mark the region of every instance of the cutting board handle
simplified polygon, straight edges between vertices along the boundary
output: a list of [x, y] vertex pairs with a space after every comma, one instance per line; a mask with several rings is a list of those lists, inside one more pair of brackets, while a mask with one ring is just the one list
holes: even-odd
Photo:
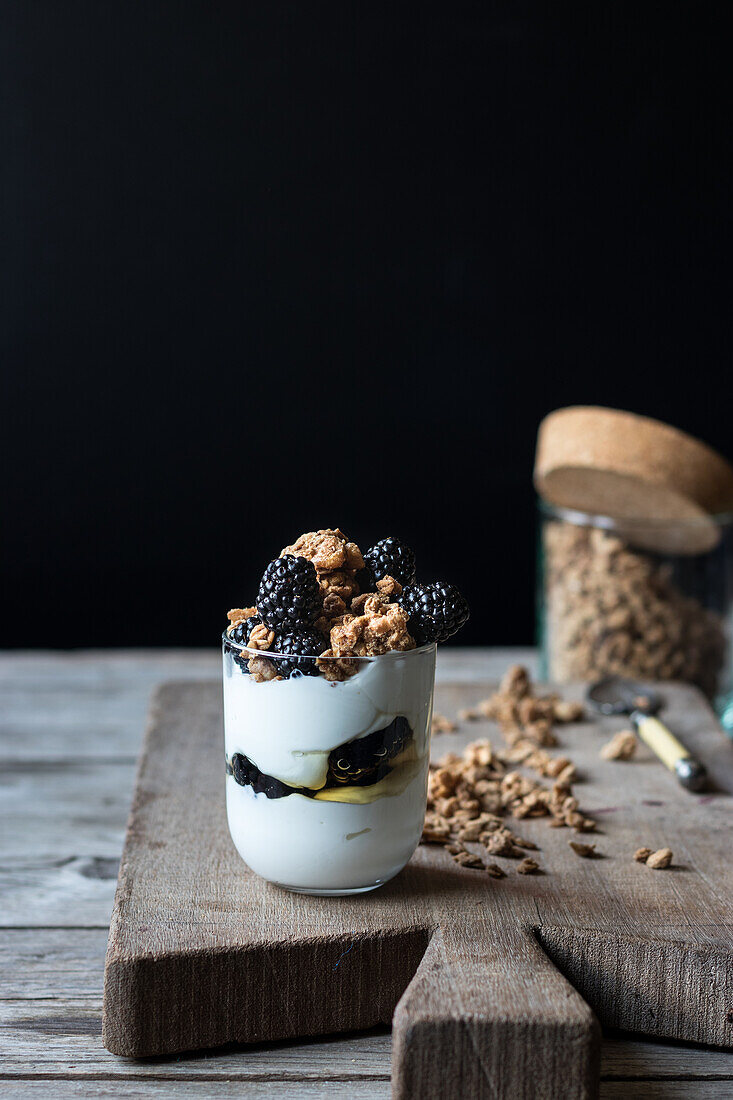
[[[526, 1095], [528, 1051], [536, 1050], [543, 1059], [544, 1096], [562, 1096], [568, 1100], [585, 1100], [596, 1095], [601, 1031], [593, 1011], [547, 958], [531, 931], [502, 926], [502, 918], [496, 914], [482, 938], [463, 939], [456, 928], [437, 929], [414, 977], [397, 1006], [393, 1022], [392, 1100], [442, 1100], [446, 1097], [490, 1098]], [[530, 1080], [537, 1082], [536, 1069]]]

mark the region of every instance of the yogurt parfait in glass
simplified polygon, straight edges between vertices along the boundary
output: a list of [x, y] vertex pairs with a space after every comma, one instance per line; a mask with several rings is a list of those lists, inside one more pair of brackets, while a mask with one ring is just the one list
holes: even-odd
[[396, 538], [384, 539], [364, 555], [337, 528], [307, 533], [266, 567], [254, 606], [229, 612], [230, 625], [223, 637], [227, 813], [231, 836], [240, 855], [256, 874], [288, 890], [321, 895], [353, 894], [371, 890], [391, 879], [406, 865], [420, 841], [425, 816], [436, 645], [466, 622], [469, 609], [456, 589], [446, 584], [416, 585], [414, 554]]

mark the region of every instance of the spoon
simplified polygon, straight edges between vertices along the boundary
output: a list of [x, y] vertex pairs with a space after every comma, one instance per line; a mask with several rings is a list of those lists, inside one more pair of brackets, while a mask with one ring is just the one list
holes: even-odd
[[629, 716], [638, 734], [670, 771], [674, 772], [682, 786], [692, 791], [702, 790], [708, 781], [706, 769], [655, 715], [661, 706], [662, 700], [656, 692], [631, 680], [616, 676], [609, 676], [593, 684], [588, 691], [588, 699], [600, 713], [607, 715], [624, 714]]

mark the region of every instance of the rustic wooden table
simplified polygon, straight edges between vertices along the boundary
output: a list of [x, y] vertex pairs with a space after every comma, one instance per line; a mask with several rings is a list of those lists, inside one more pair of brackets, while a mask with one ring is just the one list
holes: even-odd
[[[338, 1097], [370, 1100], [389, 1097], [390, 1035], [386, 1029], [322, 1041], [275, 1044], [262, 1048], [136, 1062], [112, 1057], [101, 1045], [101, 995], [104, 954], [119, 858], [149, 694], [155, 684], [169, 679], [209, 679], [218, 675], [219, 659], [215, 651], [161, 650], [82, 653], [6, 653], [0, 657], [0, 932], [0, 1094], [16, 1097], [169, 1097], [197, 1096], [308, 1100]], [[601, 1096], [717, 1100], [733, 1096], [733, 1056], [723, 1052], [607, 1036], [603, 1051]], [[511, 660], [535, 665], [533, 650], [448, 649], [439, 656], [438, 677], [444, 681], [497, 680]]]

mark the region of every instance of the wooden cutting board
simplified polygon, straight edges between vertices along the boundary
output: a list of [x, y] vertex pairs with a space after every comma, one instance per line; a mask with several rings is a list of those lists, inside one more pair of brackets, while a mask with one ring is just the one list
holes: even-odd
[[[224, 805], [224, 759], [220, 684], [163, 685], [154, 701], [124, 850], [110, 934], [105, 974], [104, 1043], [115, 1054], [137, 1057], [357, 1029], [393, 1021], [393, 1096], [401, 1098], [593, 1097], [597, 1092], [599, 1023], [640, 1033], [733, 1047], [733, 749], [701, 695], [691, 688], [664, 684], [665, 720], [707, 764], [716, 788], [704, 796], [688, 794], [643, 746], [632, 763], [600, 761], [599, 748], [624, 721], [612, 718], [559, 727], [560, 751], [572, 757], [585, 780], [575, 786], [582, 808], [598, 818], [600, 859], [581, 859], [568, 847], [569, 829], [550, 829], [542, 819], [521, 822], [521, 833], [538, 842], [543, 875], [518, 876], [515, 861], [500, 860], [509, 876], [501, 880], [458, 867], [441, 848], [421, 846], [404, 872], [380, 890], [354, 898], [314, 898], [283, 891], [256, 878], [240, 860], [228, 836]], [[439, 686], [435, 707], [448, 716], [490, 693], [490, 685]], [[459, 750], [471, 739], [499, 735], [492, 723], [480, 722], [434, 738], [435, 754]], [[631, 858], [638, 846], [673, 848], [674, 868], [655, 872]]]

